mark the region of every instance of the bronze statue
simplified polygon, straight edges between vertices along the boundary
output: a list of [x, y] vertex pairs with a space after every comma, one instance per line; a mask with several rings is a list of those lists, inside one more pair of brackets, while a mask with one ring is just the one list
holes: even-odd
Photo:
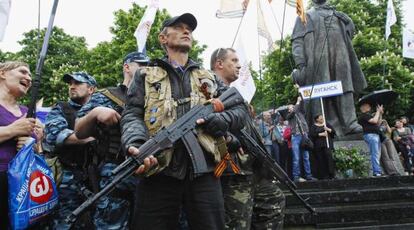
[[[355, 52], [352, 45], [352, 38], [354, 34], [355, 27], [350, 17], [343, 13], [337, 11], [326, 3], [326, 0], [312, 0], [314, 5], [306, 14], [306, 21], [302, 22], [298, 16], [292, 35], [292, 50], [295, 63], [298, 68], [293, 71], [292, 76], [297, 84], [301, 86], [333, 81], [342, 81], [344, 95], [324, 99], [326, 118], [327, 122], [331, 124], [337, 132], [338, 136], [362, 132], [362, 127], [357, 123], [353, 93], [361, 93], [367, 85], [364, 75], [361, 69]], [[321, 113], [320, 100], [313, 100], [306, 105], [306, 110], [308, 121], [317, 114]]]

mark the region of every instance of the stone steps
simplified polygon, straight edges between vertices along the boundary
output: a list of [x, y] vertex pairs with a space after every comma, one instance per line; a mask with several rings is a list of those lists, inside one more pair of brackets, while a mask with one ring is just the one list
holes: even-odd
[[287, 206], [285, 220], [285, 228], [290, 229], [337, 228], [339, 229], [356, 228], [398, 229], [397, 226], [406, 226], [402, 229], [414, 229], [414, 177], [403, 176], [401, 177], [389, 177], [337, 180], [321, 181], [298, 183], [298, 191], [304, 198], [308, 198], [308, 202], [317, 210], [318, 216], [312, 216], [306, 209], [302, 207], [299, 201], [288, 192], [285, 193], [287, 200]]

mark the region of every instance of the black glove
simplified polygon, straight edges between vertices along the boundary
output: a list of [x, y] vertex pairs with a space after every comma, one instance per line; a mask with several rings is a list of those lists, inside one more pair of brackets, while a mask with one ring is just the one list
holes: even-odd
[[238, 152], [241, 147], [241, 144], [237, 137], [232, 134], [228, 132], [227, 131], [227, 135], [226, 139], [228, 151], [230, 153], [234, 153]]
[[203, 129], [210, 135], [214, 137], [220, 137], [225, 135], [229, 128], [227, 121], [224, 118], [221, 114], [217, 113], [212, 113], [210, 114], [204, 118], [205, 122], [203, 126]]

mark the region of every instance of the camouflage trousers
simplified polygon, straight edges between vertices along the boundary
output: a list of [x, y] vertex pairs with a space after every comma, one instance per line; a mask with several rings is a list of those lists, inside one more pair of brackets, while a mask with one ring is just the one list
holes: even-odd
[[[96, 209], [94, 215], [94, 223], [97, 229], [128, 229], [131, 222], [130, 218], [133, 211], [134, 203], [134, 192], [138, 183], [138, 179], [132, 176], [131, 177], [124, 179], [121, 183], [117, 185], [115, 190], [111, 194], [111, 196], [107, 196], [103, 197], [97, 202]], [[100, 181], [99, 185], [101, 189], [112, 180], [111, 173], [118, 165], [111, 163], [105, 163], [100, 169]]]
[[281, 189], [277, 186], [276, 182], [262, 177], [261, 177], [259, 173], [254, 174], [254, 201], [252, 218], [251, 229], [266, 230], [283, 229], [283, 225], [285, 205], [285, 197]]
[[222, 188], [224, 200], [225, 212], [225, 229], [244, 230], [250, 229], [252, 212], [253, 210], [253, 175], [232, 175], [230, 176], [222, 176], [221, 179]]
[[[73, 171], [69, 170], [63, 169], [62, 181], [58, 189], [59, 200], [59, 204], [57, 209], [53, 217], [52, 229], [63, 230], [70, 229], [71, 226], [66, 223], [65, 220], [70, 214], [86, 200], [86, 197], [82, 195], [81, 191], [81, 187], [85, 187], [82, 181], [74, 175]], [[86, 213], [80, 217], [74, 225], [72, 229], [93, 229], [93, 223], [90, 211]]]

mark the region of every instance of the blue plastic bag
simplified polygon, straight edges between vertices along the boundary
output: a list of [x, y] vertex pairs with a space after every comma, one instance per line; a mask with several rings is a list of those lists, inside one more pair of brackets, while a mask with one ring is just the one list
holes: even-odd
[[35, 143], [35, 139], [31, 138], [16, 155], [13, 160], [9, 163], [8, 177], [9, 193], [9, 214], [11, 226], [14, 229], [24, 229], [28, 227], [50, 213], [58, 205], [58, 197], [57, 190], [52, 171], [50, 170], [43, 157], [35, 153], [33, 146]]

